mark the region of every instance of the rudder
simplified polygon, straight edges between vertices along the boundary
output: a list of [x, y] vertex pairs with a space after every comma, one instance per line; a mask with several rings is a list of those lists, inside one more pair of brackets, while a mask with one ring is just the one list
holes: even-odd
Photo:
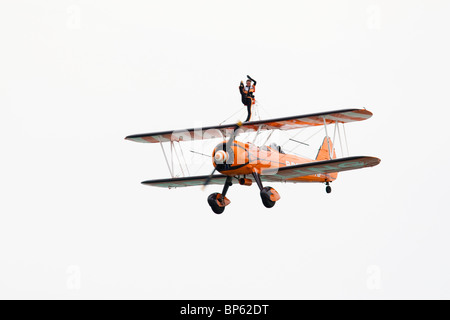
[[331, 139], [328, 138], [329, 144], [327, 141], [327, 137], [325, 137], [321, 146], [316, 157], [316, 160], [320, 161], [325, 160], [330, 160], [330, 155], [329, 151], [328, 146], [333, 150], [333, 158], [331, 159], [336, 159], [336, 153], [333, 147], [333, 145]]
[[[333, 152], [332, 154], [333, 158], [331, 159], [336, 159], [336, 153], [332, 142], [330, 138], [329, 137], [327, 142], [327, 137], [325, 137], [316, 157], [316, 160], [319, 161], [331, 160], [330, 155], [329, 148], [334, 151]], [[337, 177], [337, 173], [332, 173], [328, 175], [330, 175], [332, 179], [336, 179]]]

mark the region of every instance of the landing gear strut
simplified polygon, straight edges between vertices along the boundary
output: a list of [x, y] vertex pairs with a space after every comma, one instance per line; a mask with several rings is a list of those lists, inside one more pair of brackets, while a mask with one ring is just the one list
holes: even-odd
[[253, 172], [253, 176], [260, 190], [260, 194], [263, 204], [266, 208], [272, 208], [280, 198], [278, 192], [274, 189], [270, 187], [263, 187], [260, 176], [257, 172]]
[[329, 183], [330, 182], [326, 182], [326, 193], [330, 194], [332, 191], [332, 189]]
[[226, 195], [230, 186], [232, 186], [232, 177], [227, 177], [222, 193], [222, 194], [218, 193], [214, 193], [209, 196], [208, 199], [208, 203], [210, 206], [213, 212], [217, 214], [222, 214], [224, 211], [226, 206], [228, 206], [231, 202], [230, 200], [226, 198]]

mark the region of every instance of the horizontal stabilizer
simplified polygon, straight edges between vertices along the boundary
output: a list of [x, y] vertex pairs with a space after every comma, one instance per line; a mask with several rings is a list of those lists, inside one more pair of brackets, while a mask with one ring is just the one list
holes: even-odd
[[381, 160], [374, 157], [358, 156], [349, 157], [322, 161], [315, 161], [303, 164], [273, 169], [267, 169], [262, 172], [264, 176], [265, 180], [274, 181], [280, 181], [289, 182], [288, 180], [304, 176], [320, 174], [327, 174], [358, 169], [375, 166], [379, 164]]

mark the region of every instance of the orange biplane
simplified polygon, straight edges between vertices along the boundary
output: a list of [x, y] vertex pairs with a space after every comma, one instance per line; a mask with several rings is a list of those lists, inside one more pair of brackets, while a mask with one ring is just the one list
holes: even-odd
[[[327, 127], [334, 124], [337, 130], [346, 123], [365, 120], [371, 117], [372, 113], [365, 109], [347, 109], [341, 110], [283, 118], [202, 128], [133, 135], [126, 137], [127, 140], [146, 143], [160, 143], [172, 178], [167, 179], [144, 181], [144, 185], [167, 188], [173, 188], [193, 186], [223, 185], [222, 193], [213, 193], [208, 198], [208, 202], [215, 214], [221, 214], [230, 203], [226, 195], [230, 186], [236, 181], [241, 185], [250, 186], [255, 182], [259, 188], [262, 201], [265, 207], [272, 208], [281, 197], [274, 188], [265, 185], [265, 183], [283, 182], [288, 183], [313, 182], [326, 184], [326, 193], [331, 193], [330, 183], [337, 179], [338, 172], [376, 166], [381, 162], [379, 158], [364, 156], [352, 156], [337, 158], [333, 142], [329, 136]], [[244, 143], [235, 140], [242, 132], [254, 131], [258, 136], [262, 131], [273, 130], [291, 130], [304, 128], [313, 126], [324, 126], [326, 135], [315, 159], [308, 159], [295, 155], [286, 153], [276, 144], [257, 146], [253, 143]], [[174, 177], [173, 170], [173, 157], [171, 169], [163, 144], [170, 141], [172, 150], [174, 142], [210, 139], [223, 139], [214, 149], [212, 155], [213, 171], [210, 175], [200, 176]], [[221, 174], [215, 174], [217, 170]]]

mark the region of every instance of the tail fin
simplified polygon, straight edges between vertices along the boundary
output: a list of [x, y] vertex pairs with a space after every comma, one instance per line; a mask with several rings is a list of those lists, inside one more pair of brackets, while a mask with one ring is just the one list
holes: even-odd
[[316, 160], [320, 161], [327, 160], [331, 160], [330, 158], [330, 154], [329, 149], [330, 147], [333, 151], [333, 158], [331, 159], [336, 159], [336, 155], [331, 139], [328, 138], [328, 142], [326, 136], [323, 141], [322, 145], [319, 150], [317, 155]]
[[[317, 162], [318, 161], [331, 160], [330, 157], [329, 147], [332, 151], [333, 149], [332, 155], [332, 159], [336, 159], [336, 153], [332, 142], [330, 138], [329, 137], [327, 142], [327, 137], [325, 137], [316, 157]], [[329, 175], [333, 180], [337, 178], [337, 173], [338, 172], [334, 173], [329, 174]]]

